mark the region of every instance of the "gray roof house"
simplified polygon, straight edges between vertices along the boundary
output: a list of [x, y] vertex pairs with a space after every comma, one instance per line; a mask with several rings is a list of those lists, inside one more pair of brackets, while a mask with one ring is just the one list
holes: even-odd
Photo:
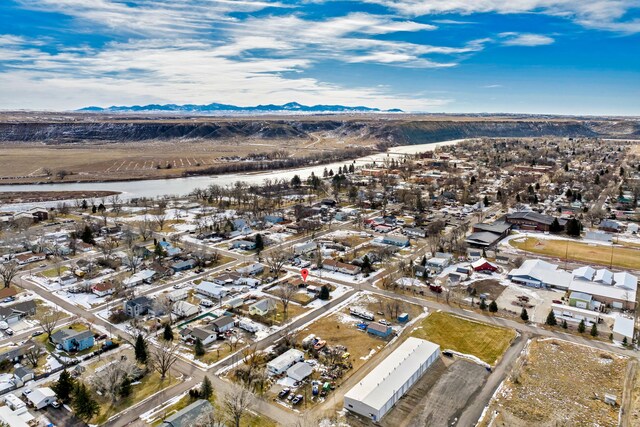
[[196, 421], [203, 415], [214, 410], [214, 409], [210, 402], [204, 399], [200, 399], [165, 419], [161, 427], [190, 427], [196, 425]]

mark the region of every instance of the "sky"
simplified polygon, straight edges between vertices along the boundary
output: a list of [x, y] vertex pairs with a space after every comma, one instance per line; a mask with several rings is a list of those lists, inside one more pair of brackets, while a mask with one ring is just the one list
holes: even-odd
[[395, 108], [416, 112], [478, 113], [483, 112], [613, 115], [640, 115], [640, 0], [300, 0], [0, 0], [0, 109], [71, 110], [88, 106], [139, 105], [154, 103], [198, 104], [225, 103], [244, 106], [273, 103], [365, 105], [384, 109]]

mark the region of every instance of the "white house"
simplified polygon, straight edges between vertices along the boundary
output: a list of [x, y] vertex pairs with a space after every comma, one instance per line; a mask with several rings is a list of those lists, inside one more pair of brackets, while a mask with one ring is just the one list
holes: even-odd
[[197, 314], [200, 312], [200, 308], [193, 304], [189, 303], [185, 301], [178, 301], [173, 304], [172, 313], [179, 317], [189, 317]]
[[431, 342], [410, 336], [405, 342], [380, 363], [364, 378], [344, 395], [344, 408], [374, 421], [379, 421], [399, 400], [425, 373], [430, 365], [438, 359], [440, 354], [440, 346]]
[[188, 296], [188, 289], [184, 288], [179, 288], [181, 289], [176, 289], [167, 294], [167, 298], [171, 301], [174, 302], [186, 299]]
[[43, 408], [47, 406], [56, 401], [56, 394], [51, 388], [47, 387], [39, 387], [41, 388], [36, 388], [30, 393], [27, 396], [28, 403], [36, 409], [38, 410]]
[[254, 263], [247, 266], [240, 268], [236, 269], [237, 272], [244, 275], [253, 275], [262, 273], [264, 271], [264, 267], [262, 264], [258, 263]]
[[208, 327], [202, 327], [186, 328], [180, 331], [180, 334], [183, 340], [190, 340], [195, 341], [199, 338], [203, 345], [208, 345], [213, 342], [217, 340], [217, 332], [211, 328], [207, 326]]
[[130, 277], [123, 280], [123, 285], [127, 287], [137, 286], [145, 283], [149, 284], [153, 282], [153, 279], [157, 273], [153, 270], [147, 269], [148, 270], [143, 270], [135, 274]]
[[294, 254], [297, 255], [303, 255], [314, 251], [318, 248], [316, 243], [312, 241], [307, 241], [309, 242], [301, 243], [293, 245]]
[[289, 349], [284, 353], [267, 363], [267, 370], [270, 375], [279, 375], [285, 372], [292, 366], [296, 363], [304, 360], [304, 354], [302, 351], [295, 349]]
[[227, 291], [224, 286], [221, 286], [209, 281], [203, 281], [198, 285], [196, 286], [195, 291], [200, 294], [218, 299], [220, 299], [227, 295]]

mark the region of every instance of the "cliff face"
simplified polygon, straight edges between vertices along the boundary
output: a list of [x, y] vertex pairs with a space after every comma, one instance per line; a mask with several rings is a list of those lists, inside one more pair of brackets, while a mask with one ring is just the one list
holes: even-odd
[[0, 142], [43, 142], [49, 144], [57, 144], [85, 142], [133, 142], [153, 140], [190, 139], [205, 140], [246, 139], [297, 139], [304, 140], [312, 138], [312, 134], [338, 138], [350, 138], [375, 141], [385, 145], [413, 144], [474, 137], [538, 137], [542, 136], [579, 137], [640, 138], [640, 122], [630, 120], [494, 120], [488, 119], [468, 120], [373, 120], [297, 120], [293, 118], [280, 120], [234, 120], [157, 122], [151, 121], [91, 121], [60, 123], [51, 122], [11, 123], [0, 123]]

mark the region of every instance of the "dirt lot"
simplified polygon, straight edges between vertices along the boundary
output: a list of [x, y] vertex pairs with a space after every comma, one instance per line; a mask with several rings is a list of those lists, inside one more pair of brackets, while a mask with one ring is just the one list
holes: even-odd
[[480, 426], [509, 427], [526, 427], [534, 425], [543, 427], [562, 426], [618, 426], [619, 406], [613, 407], [603, 402], [604, 393], [615, 395], [619, 404], [623, 395], [623, 387], [628, 359], [612, 353], [555, 339], [545, 339], [532, 341], [509, 378], [502, 384], [501, 389], [492, 401], [485, 417], [479, 424]]
[[442, 350], [449, 350], [472, 355], [491, 365], [496, 365], [516, 335], [513, 330], [465, 319], [443, 312], [436, 312], [431, 314], [425, 319], [412, 331], [411, 335], [434, 342], [440, 345]]
[[531, 237], [509, 240], [510, 245], [524, 251], [541, 254], [562, 259], [568, 254], [570, 260], [592, 263], [598, 263], [609, 266], [612, 260], [613, 265], [621, 268], [640, 269], [640, 249], [618, 246], [613, 247], [606, 245], [589, 244], [580, 242], [565, 240], [539, 239]]
[[488, 374], [483, 366], [463, 360], [457, 360], [447, 368], [446, 364], [451, 362], [441, 360], [432, 365], [426, 373], [399, 402], [394, 409], [383, 418], [381, 425], [391, 427], [444, 427], [452, 425], [452, 421], [457, 418], [469, 400], [483, 385]]
[[470, 284], [469, 287], [476, 290], [476, 295], [478, 296], [481, 294], [488, 294], [489, 298], [488, 297], [489, 301], [497, 299], [504, 290], [505, 286], [501, 285], [498, 280], [490, 279], [483, 279]]

